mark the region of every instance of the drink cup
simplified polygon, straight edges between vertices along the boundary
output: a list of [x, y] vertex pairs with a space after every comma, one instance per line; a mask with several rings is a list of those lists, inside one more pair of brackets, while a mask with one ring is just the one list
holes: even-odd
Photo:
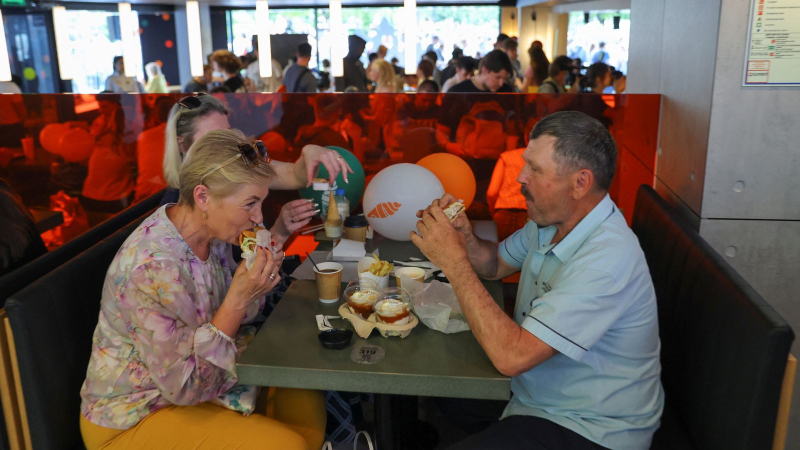
[[424, 282], [425, 276], [425, 272], [423, 269], [415, 267], [403, 267], [395, 269], [396, 282], [398, 287], [402, 287], [401, 284], [401, 276], [404, 276], [418, 282]]
[[27, 160], [31, 161], [35, 160], [35, 156], [34, 137], [26, 137], [21, 139], [22, 149], [23, 147], [23, 152]]
[[365, 242], [367, 237], [368, 223], [365, 217], [360, 215], [355, 216], [348, 216], [344, 221], [344, 234], [346, 239], [363, 242]]
[[331, 262], [319, 263], [314, 270], [320, 303], [334, 303], [339, 300], [341, 288], [343, 265]]

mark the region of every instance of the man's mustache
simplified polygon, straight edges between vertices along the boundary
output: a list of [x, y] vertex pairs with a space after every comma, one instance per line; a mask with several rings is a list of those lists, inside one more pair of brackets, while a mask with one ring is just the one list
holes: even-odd
[[527, 199], [531, 201], [533, 201], [533, 197], [528, 190], [527, 190], [525, 185], [521, 185], [520, 188], [520, 193]]

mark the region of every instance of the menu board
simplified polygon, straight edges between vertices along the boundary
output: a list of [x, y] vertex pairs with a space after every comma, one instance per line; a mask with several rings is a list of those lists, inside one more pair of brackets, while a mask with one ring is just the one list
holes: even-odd
[[743, 86], [800, 86], [800, 0], [752, 0], [748, 34], [748, 42], [743, 79]]

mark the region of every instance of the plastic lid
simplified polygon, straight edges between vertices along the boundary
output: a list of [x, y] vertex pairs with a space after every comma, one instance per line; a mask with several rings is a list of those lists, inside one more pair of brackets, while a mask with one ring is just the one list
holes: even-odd
[[350, 228], [357, 228], [364, 227], [369, 225], [368, 221], [365, 216], [361, 215], [351, 215], [346, 217], [344, 221], [344, 226]]
[[343, 188], [340, 188], [336, 189], [335, 195], [340, 196], [344, 196], [345, 194], [345, 189]]

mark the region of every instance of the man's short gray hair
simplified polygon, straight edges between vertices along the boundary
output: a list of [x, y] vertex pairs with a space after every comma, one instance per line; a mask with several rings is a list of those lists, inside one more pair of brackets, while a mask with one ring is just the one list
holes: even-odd
[[560, 168], [569, 168], [574, 170], [589, 169], [594, 175], [596, 187], [604, 191], [608, 191], [615, 173], [617, 152], [615, 143], [607, 129], [597, 120], [583, 113], [575, 111], [563, 111], [548, 115], [536, 124], [530, 134], [529, 139], [533, 140], [544, 135], [555, 137], [553, 158]]

